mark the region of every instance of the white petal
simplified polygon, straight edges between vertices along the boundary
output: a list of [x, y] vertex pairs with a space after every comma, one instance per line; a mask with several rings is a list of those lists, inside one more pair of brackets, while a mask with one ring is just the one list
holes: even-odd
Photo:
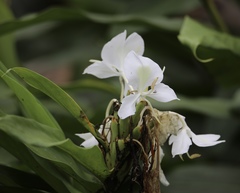
[[160, 67], [156, 63], [149, 59], [149, 58], [138, 55], [133, 51], [131, 51], [126, 57], [124, 61], [123, 67], [124, 73], [129, 82], [129, 83], [132, 87], [140, 92], [143, 92], [147, 87], [151, 85], [156, 78], [158, 78], [158, 81], [162, 81], [163, 73]]
[[177, 134], [177, 136], [173, 135], [170, 136], [169, 141], [169, 145], [172, 144], [172, 151], [171, 151], [174, 158], [177, 155], [181, 155], [188, 152], [190, 144], [191, 146], [192, 144], [192, 143], [189, 136], [187, 135], [187, 131], [185, 129], [181, 129]]
[[125, 44], [125, 48], [124, 48], [126, 55], [131, 51], [133, 50], [134, 51], [139, 55], [143, 55], [144, 51], [144, 41], [141, 36], [134, 32], [130, 35], [129, 36], [126, 40]]
[[192, 139], [194, 143], [195, 144], [200, 147], [202, 147], [213, 146], [223, 142], [225, 142], [225, 140], [216, 141], [220, 138], [220, 135], [210, 134], [201, 135], [197, 135], [192, 132], [191, 133]]
[[83, 139], [86, 140], [90, 139], [93, 135], [89, 132], [88, 133], [76, 134], [74, 135], [78, 136]]
[[129, 95], [124, 98], [123, 97], [122, 103], [118, 112], [119, 117], [122, 119], [124, 119], [129, 116], [134, 115], [135, 111], [136, 111], [136, 107], [135, 105], [140, 95], [138, 94], [132, 94], [130, 95]]
[[136, 55], [132, 50], [126, 57], [123, 64], [123, 71], [127, 80], [128, 80], [128, 84], [129, 84], [136, 90], [138, 89], [139, 79], [139, 77], [137, 73], [138, 69], [141, 67], [141, 63], [140, 62], [136, 56]]
[[172, 89], [168, 86], [162, 83], [160, 83], [156, 85], [154, 89], [155, 91], [152, 93], [148, 95], [150, 97], [160, 102], [168, 102], [173, 100], [178, 99], [173, 89]]
[[162, 81], [163, 77], [163, 72], [159, 65], [149, 58], [147, 57], [139, 56], [138, 54], [138, 57], [142, 64], [146, 67], [150, 67], [151, 71], [151, 74], [146, 86], [151, 86], [152, 83], [157, 79], [156, 83], [160, 83]]
[[99, 78], [106, 78], [115, 76], [119, 76], [119, 74], [113, 67], [112, 69], [107, 65], [103, 62], [96, 62], [94, 63], [89, 66], [84, 70], [83, 74], [91, 74]]
[[[85, 140], [82, 144], [79, 144], [85, 147], [92, 147], [99, 144], [98, 143], [98, 142], [93, 135], [89, 132], [88, 133], [78, 134], [74, 134]], [[100, 127], [98, 131], [100, 133], [102, 133], [103, 128], [102, 127], [104, 126], [100, 125]]]
[[94, 147], [92, 146], [98, 145], [98, 141], [95, 139], [96, 138], [92, 136], [90, 139], [84, 141], [81, 145], [82, 146], [86, 147], [87, 148]]
[[113, 65], [117, 67], [119, 69], [121, 69], [121, 65], [123, 61], [124, 57], [125, 59], [124, 52], [124, 46], [126, 38], [126, 31], [124, 31], [113, 38], [107, 43], [104, 46], [101, 53], [101, 56], [104, 62], [105, 62], [109, 65]]
[[98, 145], [98, 142], [95, 138], [91, 133], [85, 133], [81, 134], [74, 134], [85, 140], [81, 145], [87, 148], [90, 147], [94, 147], [92, 146]]

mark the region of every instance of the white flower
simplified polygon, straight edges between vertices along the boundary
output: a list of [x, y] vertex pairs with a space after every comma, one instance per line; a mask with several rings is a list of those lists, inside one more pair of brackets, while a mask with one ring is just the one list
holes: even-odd
[[179, 115], [181, 119], [180, 120], [182, 123], [182, 128], [179, 129], [177, 133], [177, 135], [171, 135], [169, 139], [169, 145], [173, 144], [172, 145], [172, 154], [174, 158], [177, 155], [181, 155], [185, 153], [188, 153], [189, 148], [192, 144], [192, 142], [196, 145], [200, 147], [204, 147], [213, 146], [223, 142], [225, 142], [225, 140], [216, 141], [220, 138], [220, 135], [212, 134], [205, 134], [197, 135], [191, 131], [191, 130], [187, 125], [184, 119], [186, 118], [180, 115]]
[[113, 38], [109, 42], [105, 44], [102, 50], [101, 55], [102, 61], [90, 60], [95, 63], [92, 64], [84, 70], [83, 74], [91, 74], [99, 78], [105, 78], [117, 76], [123, 76], [122, 71], [122, 65], [125, 58], [128, 53], [133, 50], [134, 51], [140, 55], [142, 55], [144, 51], [144, 42], [141, 36], [136, 33], [132, 33], [126, 40], [126, 30]]
[[119, 118], [123, 119], [134, 114], [136, 110], [135, 105], [141, 99], [146, 100], [146, 97], [149, 97], [161, 102], [168, 102], [172, 100], [177, 99], [175, 92], [168, 86], [162, 83], [161, 82], [163, 78], [163, 72], [157, 63], [146, 57], [138, 55], [132, 50], [126, 57], [124, 63], [123, 68], [125, 76], [128, 81], [129, 88], [130, 90], [130, 94], [126, 96], [128, 88], [125, 91], [125, 97], [122, 101], [121, 107], [118, 112]]
[[[85, 140], [84, 142], [80, 144], [82, 146], [86, 148], [90, 148], [94, 146], [99, 144], [95, 137], [90, 133], [85, 133], [81, 134], [74, 134]], [[110, 121], [106, 123], [104, 131], [104, 134], [107, 139], [108, 142], [110, 142], [110, 131], [109, 133], [110, 125], [111, 121]], [[100, 127], [98, 131], [100, 133], [102, 133], [103, 129], [103, 125], [100, 125]]]

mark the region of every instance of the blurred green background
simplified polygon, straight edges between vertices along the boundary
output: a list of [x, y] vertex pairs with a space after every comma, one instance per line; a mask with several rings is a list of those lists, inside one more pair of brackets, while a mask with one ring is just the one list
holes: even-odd
[[[190, 149], [190, 153], [200, 153], [202, 157], [192, 160], [185, 157], [183, 162], [179, 157], [172, 158], [169, 145], [165, 144], [164, 149], [165, 155], [162, 167], [170, 183], [170, 187], [162, 187], [162, 193], [188, 193], [197, 192], [240, 193], [240, 187], [240, 92], [239, 88], [240, 82], [240, 1], [226, 0], [190, 0], [146, 0], [140, 1], [132, 0], [5, 0], [0, 0], [0, 60], [9, 68], [15, 66], [23, 66], [31, 69], [54, 81], [70, 94], [80, 105], [94, 124], [100, 124], [104, 117], [106, 107], [111, 99], [119, 97], [119, 84], [116, 78], [101, 80], [89, 75], [82, 75], [83, 70], [90, 64], [89, 59], [101, 59], [100, 55], [103, 45], [113, 37], [126, 29], [129, 34], [136, 32], [140, 34], [145, 41], [145, 55], [159, 64], [161, 68], [166, 67], [164, 82], [174, 89], [181, 100], [164, 104], [154, 103], [154, 106], [160, 110], [171, 110], [184, 115], [189, 126], [197, 134], [213, 133], [221, 135], [221, 139], [225, 139], [226, 143], [207, 148], [198, 148], [193, 145]], [[68, 113], [47, 97], [32, 88], [32, 91], [54, 115], [68, 136], [80, 144], [81, 140], [72, 134], [76, 133], [85, 132]], [[186, 38], [198, 39], [197, 56], [203, 60], [196, 59], [190, 45], [179, 40], [178, 36], [187, 25], [185, 15], [212, 29], [214, 33], [208, 33], [203, 37], [197, 26], [190, 26], [191, 32], [187, 31]], [[0, 81], [0, 108], [3, 112], [11, 114], [23, 114], [12, 92]], [[0, 164], [13, 167], [17, 162], [14, 158], [9, 156], [5, 151], [1, 150]], [[204, 62], [203, 59], [213, 58], [212, 62]], [[214, 10], [219, 14], [221, 20], [217, 20]]]

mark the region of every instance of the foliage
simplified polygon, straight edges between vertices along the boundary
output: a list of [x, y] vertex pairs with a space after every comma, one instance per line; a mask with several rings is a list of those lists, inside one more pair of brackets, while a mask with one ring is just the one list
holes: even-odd
[[[154, 105], [160, 110], [173, 110], [187, 114], [187, 119], [196, 133], [220, 133], [227, 142], [220, 147], [215, 147], [210, 150], [194, 149], [203, 155], [196, 160], [181, 162], [179, 158], [170, 159], [171, 155], [166, 154], [162, 166], [168, 179], [174, 182], [168, 187], [163, 188], [163, 192], [187, 192], [219, 191], [239, 192], [240, 188], [238, 182], [233, 180], [239, 178], [239, 168], [237, 164], [240, 160], [239, 151], [239, 130], [240, 100], [239, 87], [240, 81], [238, 73], [240, 69], [239, 63], [240, 43], [239, 34], [235, 35], [219, 31], [208, 21], [201, 21], [196, 17], [191, 17], [198, 8], [204, 9], [203, 5], [197, 1], [178, 1], [172, 0], [154, 1], [140, 1], [77, 0], [63, 1], [55, 6], [50, 6], [40, 12], [32, 13], [26, 13], [15, 19], [6, 1], [0, 0], [0, 90], [0, 157], [0, 192], [58, 192], [67, 193], [104, 192], [111, 174], [111, 170], [105, 162], [101, 148], [97, 146], [88, 149], [78, 146], [83, 141], [74, 135], [77, 133], [90, 132], [101, 141], [99, 133], [95, 130], [95, 126], [101, 124], [104, 117], [106, 107], [111, 99], [119, 97], [117, 79], [99, 80], [87, 75], [82, 75], [83, 70], [89, 65], [89, 59], [100, 59], [100, 51], [103, 44], [115, 35], [126, 29], [129, 34], [134, 31], [138, 32], [144, 38], [146, 45], [145, 55], [150, 56], [162, 67], [166, 67], [164, 81], [174, 89], [181, 100], [168, 103]], [[124, 184], [118, 187], [118, 192], [127, 192], [132, 185], [128, 178]], [[214, 178], [218, 187], [209, 183]], [[194, 189], [190, 183], [194, 181]]]

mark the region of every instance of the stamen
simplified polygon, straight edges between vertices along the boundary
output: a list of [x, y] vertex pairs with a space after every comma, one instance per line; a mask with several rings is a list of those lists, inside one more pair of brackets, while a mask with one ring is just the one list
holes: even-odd
[[152, 91], [153, 91], [155, 86], [158, 79], [158, 77], [152, 82], [151, 87]]
[[195, 154], [189, 155], [189, 153], [187, 153], [187, 154], [190, 159], [194, 159], [200, 157], [202, 155], [198, 154]]
[[162, 72], [163, 70], [163, 74], [165, 70], [165, 67], [164, 65]]

